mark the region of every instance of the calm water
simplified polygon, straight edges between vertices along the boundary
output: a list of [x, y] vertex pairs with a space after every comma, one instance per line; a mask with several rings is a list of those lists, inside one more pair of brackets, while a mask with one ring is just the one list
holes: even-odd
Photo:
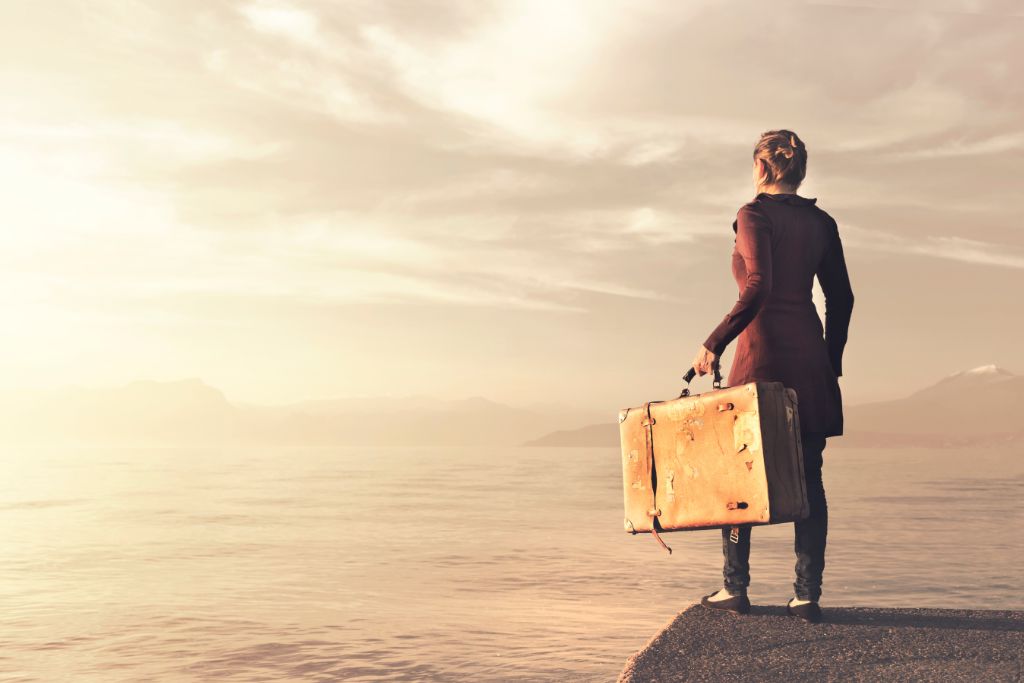
[[[671, 557], [649, 536], [622, 532], [621, 474], [618, 449], [363, 449], [269, 451], [149, 450], [6, 451], [0, 465], [0, 679], [7, 681], [543, 680], [614, 680], [627, 657], [701, 594], [720, 587], [720, 537], [717, 531], [666, 533]], [[1021, 591], [1024, 544], [1019, 503], [1024, 485], [1024, 448], [998, 451], [826, 451], [825, 475], [831, 522], [823, 605], [970, 606], [998, 595], [1002, 607], [1024, 608]], [[754, 528], [751, 596], [755, 603], [783, 604], [792, 591], [792, 526]]]

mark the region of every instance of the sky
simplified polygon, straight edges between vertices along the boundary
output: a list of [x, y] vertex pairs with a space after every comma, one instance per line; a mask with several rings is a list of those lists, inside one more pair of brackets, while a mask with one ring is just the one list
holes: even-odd
[[1022, 373], [1024, 238], [1020, 228], [1024, 139], [1024, 8], [1012, 1], [741, 2], [622, 0], [259, 2], [89, 0], [81, 2], [6, 3], [0, 11], [0, 225], [1, 385], [11, 389], [117, 385], [140, 379], [201, 378], [238, 402], [274, 403], [343, 396], [481, 396], [515, 405], [561, 404], [607, 411], [676, 396], [696, 350], [738, 297], [730, 267], [735, 211], [753, 196], [750, 153], [762, 131], [786, 127], [800, 134], [809, 151], [807, 179], [799, 190], [837, 219], [856, 298], [841, 384], [848, 402], [901, 396], [958, 370], [991, 363]]

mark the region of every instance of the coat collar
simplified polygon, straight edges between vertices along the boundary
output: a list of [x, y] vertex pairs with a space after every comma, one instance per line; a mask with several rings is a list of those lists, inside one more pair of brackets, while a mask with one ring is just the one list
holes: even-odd
[[780, 202], [792, 205], [801, 206], [814, 205], [816, 202], [816, 198], [809, 198], [790, 193], [771, 194], [762, 192], [756, 195], [755, 200], [764, 198], [771, 201]]

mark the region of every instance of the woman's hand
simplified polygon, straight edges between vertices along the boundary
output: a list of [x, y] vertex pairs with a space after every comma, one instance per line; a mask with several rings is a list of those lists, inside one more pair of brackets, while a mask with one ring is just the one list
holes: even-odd
[[693, 361], [692, 366], [700, 377], [711, 372], [718, 363], [718, 356], [701, 345]]

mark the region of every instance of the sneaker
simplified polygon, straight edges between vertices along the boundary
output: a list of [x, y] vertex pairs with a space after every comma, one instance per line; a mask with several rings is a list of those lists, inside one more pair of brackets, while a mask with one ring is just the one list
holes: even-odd
[[810, 623], [819, 623], [822, 619], [822, 613], [817, 601], [810, 601], [793, 598], [787, 604], [787, 613], [793, 616], [797, 616]]
[[730, 594], [723, 588], [717, 592], [703, 597], [701, 601], [701, 605], [713, 609], [721, 610], [739, 614], [746, 614], [750, 612], [751, 605], [746, 593], [734, 596]]

